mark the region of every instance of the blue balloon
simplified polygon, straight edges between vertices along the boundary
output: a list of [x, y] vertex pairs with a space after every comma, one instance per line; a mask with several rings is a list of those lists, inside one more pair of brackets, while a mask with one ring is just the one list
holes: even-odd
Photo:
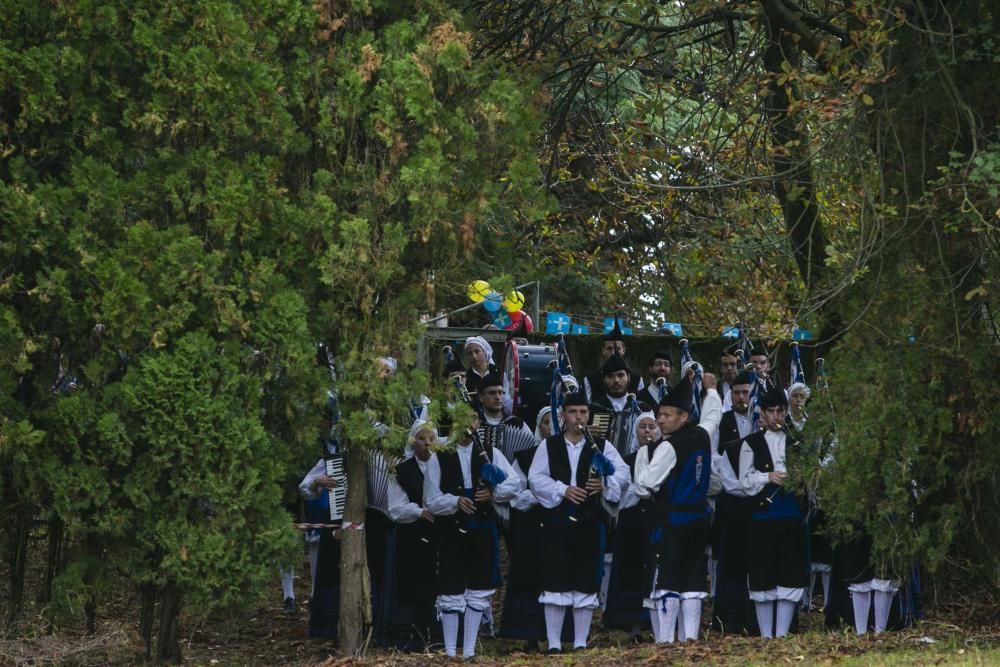
[[483, 303], [484, 308], [491, 313], [497, 312], [502, 306], [503, 297], [497, 292], [491, 291], [486, 297]]

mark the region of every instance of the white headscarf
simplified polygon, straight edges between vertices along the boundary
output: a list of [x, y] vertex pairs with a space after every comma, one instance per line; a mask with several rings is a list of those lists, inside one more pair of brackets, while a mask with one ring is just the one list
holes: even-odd
[[390, 370], [392, 374], [396, 374], [398, 367], [398, 362], [395, 358], [388, 356], [384, 357], [380, 357], [380, 362], [386, 365]]
[[811, 395], [811, 390], [805, 383], [799, 382], [794, 383], [788, 388], [787, 393], [789, 399], [793, 393], [800, 390], [804, 392], [807, 401]]
[[404, 452], [404, 460], [414, 456], [413, 443], [416, 437], [421, 431], [429, 429], [433, 431], [435, 436], [435, 443], [438, 439], [435, 425], [428, 420], [417, 419], [411, 426], [408, 437], [406, 446]]
[[534, 435], [536, 444], [541, 444], [544, 439], [541, 433], [540, 426], [544, 416], [551, 413], [551, 406], [545, 406], [539, 410], [536, 419], [536, 426], [534, 431]]
[[[629, 452], [637, 451], [641, 446], [638, 440], [638, 427], [640, 422], [646, 419], [649, 419], [656, 423], [656, 417], [654, 413], [650, 411], [641, 413], [636, 417], [635, 426], [632, 436], [632, 441], [630, 444]], [[657, 430], [659, 431], [658, 423], [657, 425]], [[659, 433], [660, 437], [662, 437], [662, 433]]]
[[466, 349], [471, 345], [475, 345], [481, 348], [485, 354], [487, 365], [493, 363], [493, 352], [491, 347], [487, 341], [481, 336], [471, 336], [466, 339], [462, 350]]

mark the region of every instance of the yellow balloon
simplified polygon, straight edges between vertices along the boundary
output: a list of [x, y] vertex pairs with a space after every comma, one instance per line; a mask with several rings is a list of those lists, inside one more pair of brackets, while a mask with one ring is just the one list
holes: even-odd
[[525, 304], [525, 298], [522, 292], [515, 290], [507, 295], [503, 302], [503, 306], [508, 313], [513, 313], [522, 309]]
[[485, 300], [486, 296], [492, 291], [490, 286], [485, 280], [475, 280], [467, 286], [467, 294], [470, 300], [476, 303], [479, 303]]

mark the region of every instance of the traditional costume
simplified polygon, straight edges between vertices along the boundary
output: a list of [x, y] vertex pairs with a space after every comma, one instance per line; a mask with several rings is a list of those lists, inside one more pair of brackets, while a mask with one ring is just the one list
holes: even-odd
[[[628, 480], [628, 469], [615, 449], [601, 437], [589, 442], [585, 433], [573, 441], [564, 432], [547, 439], [535, 453], [528, 476], [530, 487], [545, 510], [543, 540], [542, 589], [539, 602], [543, 604], [550, 652], [561, 652], [561, 632], [567, 608], [573, 610], [575, 648], [586, 648], [593, 611], [599, 604], [598, 598], [603, 572], [603, 557], [606, 525], [599, 497], [593, 496], [579, 506], [564, 498], [569, 486], [585, 487], [593, 465], [611, 468], [598, 471], [604, 481], [602, 496], [606, 502], [617, 503]], [[580, 392], [565, 397], [564, 406], [587, 405], [585, 396]]]

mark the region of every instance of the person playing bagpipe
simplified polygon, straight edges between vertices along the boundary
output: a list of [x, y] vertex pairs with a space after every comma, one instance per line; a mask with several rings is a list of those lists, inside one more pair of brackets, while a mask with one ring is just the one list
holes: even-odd
[[423, 499], [425, 470], [431, 455], [431, 447], [438, 442], [437, 430], [430, 421], [417, 420], [411, 427], [404, 460], [397, 465], [389, 486], [389, 516], [397, 525], [390, 548], [395, 556], [388, 559], [390, 565], [386, 574], [382, 607], [384, 611], [381, 631], [380, 644], [407, 651], [423, 651], [431, 641], [436, 625], [434, 576], [437, 556], [434, 537], [434, 518]]
[[636, 491], [634, 476], [636, 458], [643, 446], [653, 445], [662, 439], [654, 409], [640, 402], [641, 413], [637, 416], [633, 437], [632, 453], [624, 457], [633, 479], [627, 486], [618, 505], [617, 519], [611, 539], [614, 543], [613, 557], [605, 608], [602, 615], [602, 624], [606, 627], [630, 632], [633, 643], [641, 643], [643, 639], [642, 629], [648, 622], [652, 625], [654, 638], [659, 636], [659, 619], [654, 601], [649, 597], [650, 591], [648, 580], [652, 577], [643, 570], [650, 559], [647, 552], [650, 548], [648, 512], [652, 511], [649, 498], [640, 498]]
[[669, 393], [671, 385], [672, 362], [669, 350], [659, 349], [650, 356], [648, 362], [649, 381], [644, 388], [637, 392], [637, 399], [640, 403], [651, 407], [656, 405]]
[[[521, 489], [520, 481], [502, 452], [481, 440], [477, 431], [479, 417], [474, 415], [473, 421], [460, 436], [455, 451], [432, 453], [426, 464], [424, 483], [424, 505], [434, 516], [435, 535], [438, 551], [438, 562], [435, 577], [436, 606], [442, 625], [446, 654], [456, 656], [459, 616], [464, 615], [463, 658], [474, 656], [479, 627], [485, 614], [490, 614], [492, 596], [500, 582], [497, 518], [493, 503], [509, 502]], [[487, 386], [497, 386], [498, 380], [490, 380]]]
[[[626, 353], [626, 348], [624, 342], [624, 336], [617, 318], [611, 331], [605, 334], [601, 351], [601, 366], [597, 369], [584, 377], [584, 392], [589, 402], [606, 404], [603, 376], [603, 366], [610, 358], [616, 354], [624, 358]], [[645, 385], [640, 375], [631, 372], [626, 366], [628, 377], [626, 393], [636, 394]]]
[[723, 413], [717, 437], [712, 446], [717, 455], [715, 467], [723, 488], [716, 498], [712, 527], [712, 553], [715, 559], [710, 565], [715, 568], [715, 583], [712, 628], [721, 632], [741, 634], [756, 634], [757, 630], [754, 607], [748, 597], [747, 578], [747, 545], [749, 541], [749, 525], [751, 510], [751, 502], [738, 477], [740, 452], [744, 438], [752, 433], [752, 417], [750, 407], [751, 386], [754, 380], [747, 371], [742, 371], [730, 381], [731, 409]]
[[710, 525], [708, 503], [708, 495], [712, 472], [711, 440], [707, 432], [691, 422], [692, 388], [689, 377], [684, 377], [657, 407], [657, 422], [665, 440], [645, 447], [637, 456], [634, 482], [638, 496], [650, 499], [651, 508], [647, 515], [656, 568], [648, 564], [646, 572], [655, 572], [655, 578], [647, 581], [651, 599], [657, 603], [657, 643], [674, 642], [679, 620], [686, 640], [698, 639], [703, 599], [708, 596], [705, 557]]
[[598, 595], [601, 583], [606, 524], [601, 502], [617, 503], [628, 480], [628, 469], [615, 448], [602, 438], [593, 438], [588, 432], [589, 409], [587, 397], [581, 392], [565, 395], [562, 408], [564, 431], [547, 439], [535, 453], [528, 476], [530, 487], [546, 513], [542, 544], [544, 558], [541, 564], [542, 590], [539, 600], [544, 607], [546, 631], [550, 654], [562, 651], [561, 632], [567, 609], [572, 609], [574, 625], [574, 649], [583, 649], [587, 645], [593, 612], [599, 605]]
[[788, 404], [784, 389], [778, 385], [772, 385], [759, 401], [764, 430], [752, 433], [742, 441], [739, 463], [739, 477], [741, 485], [752, 502], [748, 548], [748, 574], [749, 596], [754, 602], [760, 634], [764, 638], [782, 637], [787, 635], [804, 594], [808, 571], [805, 520], [807, 511], [802, 500], [786, 489], [786, 450], [801, 444], [783, 429]]

